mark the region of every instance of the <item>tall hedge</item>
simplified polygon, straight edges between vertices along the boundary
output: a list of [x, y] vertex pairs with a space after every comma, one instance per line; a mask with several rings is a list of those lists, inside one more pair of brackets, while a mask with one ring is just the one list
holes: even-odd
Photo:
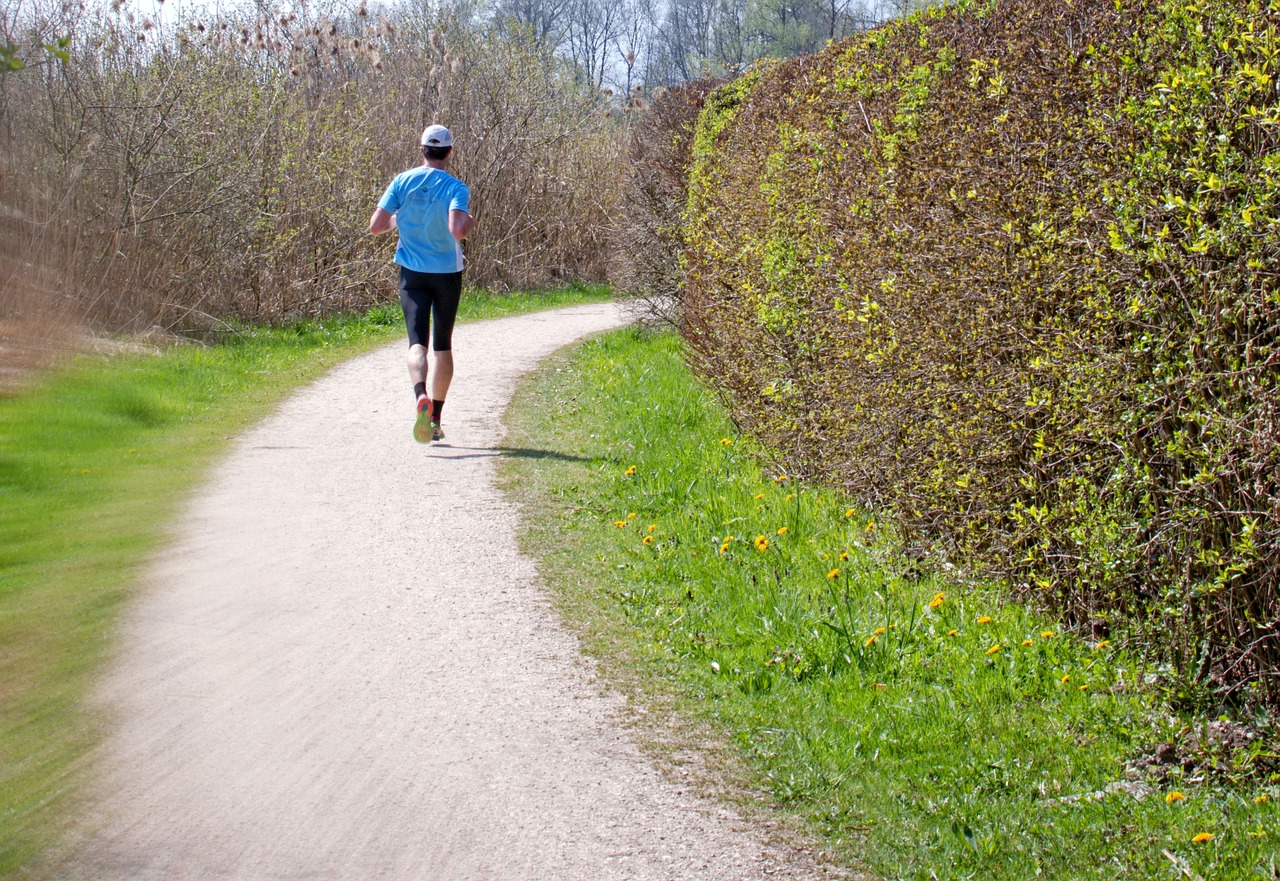
[[698, 133], [686, 220], [686, 333], [698, 367], [725, 391], [739, 419], [807, 473], [846, 486], [869, 504], [894, 508], [914, 541], [995, 573], [1086, 627], [1132, 637], [1183, 687], [1210, 687], [1222, 697], [1280, 700], [1280, 446], [1277, 431], [1280, 295], [1279, 0], [961, 0], [731, 84], [709, 98]]

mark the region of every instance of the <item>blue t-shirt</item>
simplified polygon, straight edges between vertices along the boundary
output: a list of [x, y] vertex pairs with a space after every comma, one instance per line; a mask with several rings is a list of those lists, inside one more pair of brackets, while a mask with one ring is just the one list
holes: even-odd
[[449, 231], [448, 220], [450, 210], [469, 211], [469, 188], [444, 170], [420, 166], [395, 176], [377, 206], [395, 215], [399, 234], [399, 242], [394, 259], [397, 264], [418, 272], [437, 273], [457, 272], [463, 270], [463, 257], [460, 244]]

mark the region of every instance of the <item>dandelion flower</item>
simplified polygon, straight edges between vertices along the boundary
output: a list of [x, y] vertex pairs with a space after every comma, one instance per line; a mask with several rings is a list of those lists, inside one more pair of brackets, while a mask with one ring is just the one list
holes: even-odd
[[874, 530], [875, 526], [875, 521], [869, 521], [866, 526], [866, 532], [870, 533]]
[[790, 501], [796, 497], [796, 493], [792, 492], [785, 497], [784, 501]]
[[852, 518], [855, 513], [855, 509], [850, 508], [845, 511], [844, 517], [848, 518]]
[[1111, 644], [1109, 640], [1103, 640], [1094, 645], [1094, 650], [1097, 651], [1101, 650], [1107, 647]]
[[942, 592], [937, 592], [928, 605], [932, 609], [937, 609], [942, 605], [945, 599], [945, 594]]
[[1066, 684], [1070, 679], [1070, 674], [1065, 674], [1067, 675], [1062, 676], [1060, 680], [1060, 684]]
[[1020, 644], [1024, 647], [1028, 647], [1034, 645], [1034, 641], [1031, 639], [1026, 639]]
[[770, 544], [769, 540], [763, 535], [759, 535], [754, 541], [754, 545], [758, 551], [763, 552], [767, 550]]
[[625, 476], [633, 476], [636, 472], [636, 466], [632, 465], [627, 468], [624, 473]]
[[727, 446], [732, 444], [732, 440], [728, 438], [722, 438], [719, 443], [723, 446]]
[[775, 477], [775, 482], [779, 484], [784, 484], [790, 479], [784, 474], [780, 474]]
[[765, 494], [761, 493], [759, 493], [754, 496], [754, 500], [759, 501], [764, 499], [765, 498]]
[[650, 533], [653, 533], [656, 529], [656, 524], [650, 524], [647, 528], [646, 532]]
[[635, 519], [637, 515], [635, 512], [631, 512], [626, 515], [626, 519], [629, 521]]
[[1265, 794], [1259, 794], [1255, 799], [1255, 803], [1261, 804], [1269, 801], [1269, 797]]
[[1202, 832], [1192, 838], [1192, 842], [1198, 844], [1207, 842], [1213, 839], [1214, 835], [1212, 833]]
[[645, 535], [642, 540], [645, 545], [651, 545], [654, 541], [654, 536], [650, 535]]
[[777, 530], [777, 535], [781, 536], [787, 534], [789, 527], [783, 526]]
[[840, 574], [840, 570], [838, 568], [834, 568], [829, 571], [827, 575], [828, 579], [833, 579], [837, 578]]
[[871, 646], [878, 642], [878, 635], [871, 635], [864, 643], [864, 649]]
[[991, 623], [993, 619], [989, 616], [984, 616], [978, 617], [977, 622], [979, 625], [983, 625]]
[[872, 633], [876, 635], [880, 635], [886, 633], [886, 628], [882, 626], [883, 627], [876, 628]]
[[1048, 639], [1055, 635], [1053, 631], [1046, 630], [1040, 634], [1043, 639]]
[[1087, 691], [1089, 687], [1088, 684], [1084, 684], [1079, 686], [1079, 690], [1083, 692], [1083, 691]]
[[1002, 647], [1000, 643], [996, 643], [989, 648], [986, 652], [987, 655], [993, 655], [1001, 651]]
[[850, 554], [846, 551], [839, 554], [839, 560], [843, 562], [847, 562], [850, 558]]
[[954, 637], [958, 636], [958, 630], [953, 629], [949, 631], [948, 632], [948, 636]]
[[627, 526], [627, 521], [623, 520], [614, 520], [614, 525], [619, 528], [623, 528]]
[[1185, 800], [1184, 794], [1179, 791], [1174, 791], [1167, 794], [1165, 798], [1166, 803], [1172, 803]]

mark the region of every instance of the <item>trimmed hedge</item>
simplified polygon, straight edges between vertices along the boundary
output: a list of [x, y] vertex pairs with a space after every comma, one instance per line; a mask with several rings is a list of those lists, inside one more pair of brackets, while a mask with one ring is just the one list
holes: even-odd
[[1158, 668], [1192, 692], [1209, 685], [1220, 698], [1280, 701], [1280, 445], [1277, 431], [1280, 295], [1279, 0], [964, 0], [895, 22], [817, 55], [758, 71], [710, 96], [697, 135], [686, 223], [685, 333], [698, 368], [724, 391], [738, 419], [785, 456], [796, 471], [846, 486], [869, 504], [895, 508], [912, 542], [996, 573], [1081, 626], [1135, 638]]

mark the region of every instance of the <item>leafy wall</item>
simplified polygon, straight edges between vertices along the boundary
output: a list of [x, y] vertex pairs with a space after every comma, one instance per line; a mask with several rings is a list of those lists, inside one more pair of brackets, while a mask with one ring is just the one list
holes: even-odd
[[1280, 295], [1279, 0], [964, 0], [893, 23], [819, 54], [762, 71], [711, 96], [700, 123], [686, 222], [686, 335], [699, 368], [724, 390], [739, 419], [806, 473], [846, 486], [869, 504], [895, 508], [913, 540], [999, 574], [1084, 626], [1131, 635], [1184, 688], [1212, 687], [1222, 696], [1280, 699], [1280, 456], [1277, 433]]

